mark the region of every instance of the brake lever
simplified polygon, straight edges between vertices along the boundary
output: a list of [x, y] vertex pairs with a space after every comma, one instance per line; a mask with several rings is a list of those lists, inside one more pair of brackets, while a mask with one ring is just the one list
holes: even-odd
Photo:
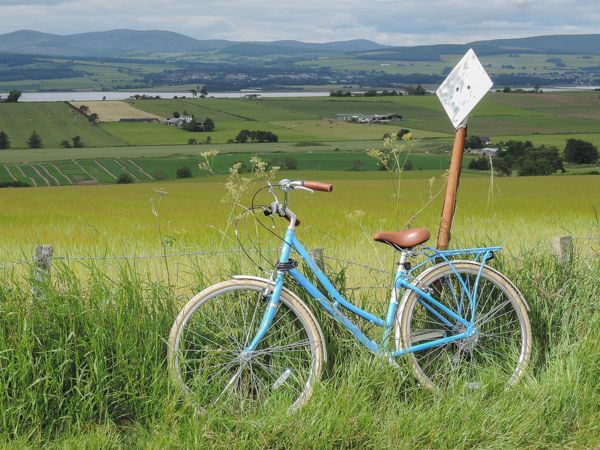
[[303, 190], [308, 192], [312, 194], [313, 192], [314, 194], [314, 190], [303, 186], [298, 186], [293, 189], [295, 190]]
[[271, 194], [272, 195], [276, 202], [278, 202], [278, 199], [274, 191], [273, 186], [270, 182], [266, 182], [268, 183], [268, 190]]

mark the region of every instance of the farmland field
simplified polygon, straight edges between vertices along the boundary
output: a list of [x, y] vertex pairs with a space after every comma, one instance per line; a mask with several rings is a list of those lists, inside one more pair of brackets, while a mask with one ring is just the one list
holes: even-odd
[[[132, 174], [135, 182], [151, 181], [155, 179], [174, 179], [178, 168], [189, 167], [194, 177], [206, 177], [208, 172], [199, 169], [199, 164], [204, 161], [196, 151], [188, 155], [182, 154], [168, 154], [164, 157], [154, 157], [112, 158], [108, 157], [62, 160], [44, 161], [34, 165], [18, 161], [4, 164], [0, 159], [0, 181], [13, 182], [18, 175], [21, 181], [25, 181], [35, 186], [62, 185], [69, 185], [82, 180], [94, 180], [98, 183], [114, 183], [119, 175], [124, 172]], [[297, 170], [333, 170], [357, 172], [378, 170], [377, 161], [363, 152], [341, 151], [323, 151], [316, 145], [316, 151], [299, 151], [298, 146], [284, 153], [264, 151], [259, 153], [260, 157], [272, 166], [285, 166], [291, 160]], [[406, 151], [402, 158], [405, 164], [412, 170], [443, 170], [449, 166], [450, 156], [444, 153], [432, 154]], [[250, 159], [256, 154], [245, 152], [234, 152], [220, 155], [215, 161], [214, 171], [225, 175], [234, 162], [242, 162], [246, 171], [250, 166]], [[465, 169], [473, 156], [464, 157], [463, 165]], [[61, 167], [69, 167], [68, 174], [62, 172]], [[67, 152], [62, 152], [62, 157], [72, 156]]]
[[57, 102], [34, 104], [29, 103], [13, 104], [0, 103], [0, 130], [4, 131], [10, 136], [12, 147], [17, 148], [27, 148], [27, 140], [34, 130], [41, 136], [44, 147], [59, 147], [62, 140], [69, 140], [74, 136], [80, 136], [83, 142], [89, 146], [113, 146], [124, 145], [123, 141], [99, 128], [92, 125], [83, 117], [66, 104]]
[[[248, 166], [250, 157], [257, 154], [274, 165], [292, 157], [299, 169], [279, 172], [275, 178], [312, 179], [334, 183], [332, 194], [293, 192], [290, 205], [302, 221], [297, 231], [307, 248], [325, 248], [326, 269], [338, 286], [370, 310], [380, 313], [389, 301], [389, 292], [377, 286], [388, 284], [398, 254], [389, 247], [371, 240], [373, 232], [423, 226], [430, 229], [434, 246], [445, 185], [452, 131], [434, 97], [390, 99], [151, 100], [130, 102], [135, 108], [162, 116], [186, 111], [216, 119], [215, 145], [174, 145], [204, 135], [153, 124], [102, 123], [94, 127], [65, 104], [41, 104], [35, 114], [44, 140], [81, 136], [89, 147], [0, 150], [0, 181], [24, 181], [41, 187], [0, 190], [0, 254], [0, 448], [118, 448], [465, 448], [594, 448], [600, 443], [598, 369], [600, 317], [596, 303], [600, 295], [600, 176], [497, 177], [481, 171], [463, 170], [451, 243], [451, 248], [496, 245], [504, 247], [489, 264], [508, 274], [529, 303], [533, 335], [533, 358], [522, 382], [509, 391], [493, 385], [477, 391], [457, 386], [434, 394], [417, 385], [404, 358], [399, 361], [401, 371], [366, 353], [331, 321], [322, 320], [330, 358], [324, 375], [307, 407], [292, 416], [277, 408], [270, 416], [215, 411], [200, 416], [176, 392], [167, 375], [165, 338], [180, 306], [200, 289], [237, 273], [268, 275], [268, 264], [259, 270], [242, 254], [230, 220], [238, 217], [239, 239], [246, 248], [276, 249], [280, 241], [237, 210], [234, 217], [223, 176], [199, 171], [200, 151], [218, 148], [214, 169], [223, 175], [236, 160]], [[474, 115], [469, 133], [491, 135], [493, 140], [515, 138], [563, 147], [567, 136], [598, 142], [595, 93], [581, 94], [586, 108], [562, 107], [571, 94], [491, 94]], [[402, 173], [399, 202], [392, 195], [397, 182], [364, 153], [367, 148], [381, 147], [383, 130], [397, 131], [401, 127], [411, 128], [418, 139], [408, 157], [413, 168]], [[393, 125], [332, 124], [327, 118], [340, 112], [382, 112], [400, 112], [405, 119]], [[223, 144], [241, 128], [277, 130], [286, 141], [270, 144]], [[0, 123], [16, 144], [28, 134], [15, 132], [34, 111], [31, 105], [4, 105], [0, 108], [24, 108], [15, 116], [0, 115]], [[53, 244], [54, 256], [50, 278], [43, 280], [30, 264], [36, 244]], [[559, 266], [550, 251], [553, 237], [574, 235], [575, 252], [568, 266]], [[352, 266], [349, 261], [384, 270], [381, 283], [361, 266]], [[283, 232], [286, 221], [271, 222], [259, 213], [269, 231]], [[191, 168], [193, 179], [170, 180], [183, 165]], [[245, 192], [240, 203], [248, 206], [253, 192], [265, 181], [255, 181]], [[134, 185], [113, 184], [123, 171], [132, 175]], [[71, 119], [74, 128], [54, 127], [58, 116]], [[267, 194], [256, 198], [261, 205], [272, 201]], [[573, 172], [593, 171], [594, 166], [582, 166]], [[69, 186], [90, 181], [104, 185]], [[221, 255], [203, 252], [227, 249]]]
[[71, 102], [69, 103], [78, 109], [82, 106], [88, 106], [90, 114], [96, 113], [101, 122], [117, 122], [123, 119], [143, 119], [147, 118], [156, 119], [160, 119], [161, 117], [153, 114], [145, 113], [125, 102], [119, 101], [87, 101], [83, 102]]
[[[220, 200], [226, 195], [222, 179], [210, 177], [191, 181], [163, 182], [130, 186], [93, 186], [6, 190], [2, 190], [3, 208], [0, 222], [5, 238], [2, 244], [3, 255], [31, 251], [31, 234], [33, 230], [38, 241], [55, 243], [57, 251], [96, 252], [102, 249], [125, 251], [128, 246], [136, 248], [153, 247], [159, 244], [148, 200], [154, 196], [154, 190], [162, 186], [169, 194], [164, 200], [164, 218], [181, 231], [177, 239], [182, 245], [208, 247], [218, 240], [220, 227], [224, 222], [229, 210]], [[508, 251], [517, 252], [548, 244], [550, 238], [567, 230], [574, 235], [597, 234], [595, 210], [600, 206], [600, 198], [588, 194], [600, 191], [600, 176], [498, 178], [492, 181], [489, 177], [467, 171], [462, 179], [454, 245], [474, 245], [493, 242], [508, 246]], [[391, 197], [392, 182], [388, 174], [379, 172], [311, 171], [281, 172], [280, 177], [330, 179], [335, 185], [335, 194], [293, 195], [300, 215], [305, 222], [309, 239], [322, 237], [325, 230], [331, 230], [331, 236], [324, 244], [353, 252], [333, 237], [343, 229], [357, 229], [355, 224], [344, 217], [355, 210], [363, 210], [367, 214], [362, 219], [370, 232], [382, 228], [399, 228], [428, 200], [430, 193], [429, 178], [436, 177], [432, 190], [436, 192], [443, 186], [442, 171], [425, 171], [404, 172], [401, 193], [401, 212], [396, 226], [392, 219], [395, 202]], [[413, 224], [435, 229], [441, 207], [439, 196]], [[110, 168], [107, 160], [100, 160], [104, 166]], [[92, 225], [95, 231], [87, 228]]]
[[[210, 99], [132, 100], [127, 110], [133, 114], [169, 117], [175, 112], [192, 114], [200, 120], [210, 117], [216, 122], [216, 129], [208, 133], [193, 133], [155, 123], [104, 123], [94, 127], [65, 104], [55, 103], [1, 105], [0, 128], [10, 136], [14, 148], [25, 147], [27, 137], [35, 128], [48, 148], [57, 147], [62, 140], [79, 134], [87, 147], [174, 145], [185, 145], [191, 138], [204, 143], [209, 135], [214, 145], [223, 145], [235, 137], [241, 129], [273, 131], [282, 143], [307, 141], [334, 142], [353, 142], [378, 140], [386, 133], [392, 133], [401, 128], [409, 128], [418, 139], [446, 139], [446, 146], [450, 141], [452, 130], [437, 99], [433, 96], [405, 97], [322, 98], [267, 98], [255, 100], [239, 99]], [[476, 135], [490, 136], [494, 144], [506, 138], [529, 139], [535, 136], [536, 143], [557, 145], [562, 148], [567, 138], [580, 136], [596, 143], [600, 134], [600, 100], [596, 91], [582, 92], [531, 94], [490, 94], [475, 110], [471, 118], [469, 132]], [[402, 120], [388, 124], [357, 124], [334, 120], [337, 114], [393, 114], [401, 114]], [[104, 109], [116, 104], [114, 114], [120, 115], [117, 107], [124, 102], [99, 102]]]
[[[599, 261], [581, 253], [569, 272], [559, 268], [548, 254], [550, 237], [567, 232], [576, 236], [598, 236], [598, 197], [589, 194], [600, 191], [600, 176], [490, 178], [466, 173], [462, 180], [452, 246], [499, 244], [505, 247], [493, 264], [508, 273], [528, 299], [534, 332], [534, 358], [523, 382], [511, 390], [488, 389], [481, 392], [457, 389], [435, 395], [416, 385], [408, 369], [401, 360], [403, 374], [366, 354], [332, 323], [324, 321], [325, 333], [340, 344], [328, 348], [331, 365], [307, 407], [292, 417], [277, 409], [271, 418], [254, 414], [199, 416], [180, 400], [166, 377], [164, 340], [179, 305], [197, 289], [240, 271], [257, 272], [246, 260], [234, 255], [219, 258], [206, 255], [169, 258], [167, 273], [161, 253], [184, 253], [217, 248], [237, 249], [231, 228], [222, 236], [229, 211], [223, 177], [127, 186], [90, 186], [3, 190], [0, 226], [2, 230], [3, 280], [0, 346], [2, 383], [13, 388], [0, 390], [1, 422], [11, 432], [0, 438], [8, 447], [36, 446], [48, 441], [67, 447], [122, 445], [126, 447], [187, 446], [218, 446], [224, 432], [235, 446], [323, 447], [333, 440], [352, 446], [461, 446], [466, 440], [485, 447], [549, 446], [594, 447], [600, 438], [597, 416], [598, 316], [594, 302], [600, 292]], [[390, 174], [378, 172], [294, 172], [279, 175], [334, 182], [333, 194], [294, 192], [291, 205], [303, 222], [298, 232], [308, 247], [325, 247], [327, 256], [340, 259], [328, 260], [328, 270], [335, 274], [347, 259], [392, 270], [394, 251], [369, 239], [374, 230], [402, 228], [443, 184], [440, 171], [417, 171], [404, 174], [401, 186], [401, 209], [396, 219]], [[24, 308], [22, 299], [31, 295], [20, 274], [26, 266], [12, 264], [30, 257], [35, 243], [53, 243], [55, 260], [51, 286], [44, 287], [44, 302], [33, 300]], [[442, 198], [438, 197], [410, 223], [436, 230]], [[150, 198], [159, 198], [156, 188], [164, 189], [159, 212], [163, 238], [151, 209]], [[384, 290], [369, 299], [369, 308], [379, 312], [387, 302]], [[125, 261], [102, 258], [114, 255], [159, 256], [155, 258]], [[92, 256], [100, 259], [64, 260], [69, 256]], [[348, 278], [349, 287], [366, 279], [353, 279]], [[165, 236], [170, 237], [167, 249], [160, 245]], [[580, 252], [594, 244], [577, 245]], [[453, 422], [457, 413], [462, 417], [459, 425]], [[253, 231], [242, 223], [241, 232]], [[294, 427], [294, 434], [281, 427]]]

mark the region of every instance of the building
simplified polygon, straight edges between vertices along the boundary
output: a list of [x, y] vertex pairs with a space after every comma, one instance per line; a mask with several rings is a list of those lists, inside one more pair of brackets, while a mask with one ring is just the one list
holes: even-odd
[[336, 120], [341, 121], [353, 122], [358, 123], [389, 123], [395, 120], [401, 120], [402, 116], [399, 114], [381, 114], [369, 115], [354, 113], [349, 114], [336, 114]]
[[182, 115], [181, 117], [175, 118], [176, 117], [169, 118], [163, 121], [162, 123], [169, 126], [176, 126], [180, 128], [182, 128], [184, 124], [188, 123], [189, 124], [193, 120], [193, 116], [189, 115]]

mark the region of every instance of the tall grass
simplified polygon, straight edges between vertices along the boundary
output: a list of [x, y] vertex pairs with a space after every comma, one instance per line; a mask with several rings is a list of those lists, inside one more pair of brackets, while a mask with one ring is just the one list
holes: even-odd
[[[452, 246], [498, 243], [509, 245], [492, 263], [516, 283], [529, 303], [535, 353], [523, 382], [508, 391], [491, 387], [475, 392], [458, 389], [434, 394], [418, 386], [403, 359], [398, 369], [369, 354], [306, 299], [319, 318], [326, 335], [329, 365], [308, 406], [292, 416], [279, 409], [271, 415], [230, 415], [218, 410], [199, 417], [179, 396], [168, 379], [166, 367], [166, 337], [178, 310], [194, 292], [236, 273], [251, 273], [247, 262], [235, 254], [193, 257], [184, 261], [160, 257], [154, 260], [56, 261], [51, 279], [39, 285], [22, 266], [0, 272], [0, 444], [7, 447], [112, 448], [196, 447], [201, 448], [314, 448], [347, 447], [439, 448], [592, 447], [600, 444], [600, 389], [597, 380], [600, 369], [600, 259], [586, 255], [566, 267], [558, 266], [546, 250], [548, 237], [559, 234], [598, 235], [598, 224], [593, 212], [598, 202], [571, 180], [560, 178], [498, 180], [493, 204], [488, 203], [488, 179], [464, 177]], [[159, 234], [148, 200], [154, 194], [152, 186], [98, 187], [91, 189], [38, 189], [35, 193], [9, 192], [2, 194], [10, 212], [0, 216], [5, 234], [2, 249], [6, 258], [20, 259], [32, 244], [32, 229], [38, 242], [56, 243], [58, 254], [153, 254], [199, 248], [233, 247], [235, 242], [218, 231], [231, 212], [220, 204], [222, 185], [214, 182], [168, 184], [169, 195], [160, 209], [161, 230]], [[346, 265], [345, 258], [393, 269], [395, 253], [387, 247], [362, 240], [374, 230], [396, 228], [387, 211], [397, 201], [386, 193], [390, 182], [371, 172], [337, 183], [334, 195], [295, 196], [292, 206], [304, 222], [297, 232], [309, 248], [326, 246], [327, 255], [339, 255], [339, 260], [327, 260], [329, 273], [338, 286], [360, 303], [378, 314], [386, 308], [386, 290], [362, 292], [348, 289], [357, 285], [390, 285], [385, 273], [375, 279]], [[401, 218], [409, 219], [429, 197], [428, 175], [406, 176], [400, 194]], [[436, 228], [440, 205], [436, 203], [421, 213], [417, 224]], [[359, 224], [343, 219], [346, 211], [361, 210]], [[598, 183], [595, 177], [580, 177], [592, 192]], [[261, 242], [261, 248], [274, 248], [276, 241]]]
[[57, 267], [52, 281], [34, 290], [22, 279], [4, 277], [0, 290], [0, 442], [6, 446], [36, 446], [49, 443], [58, 447], [121, 448], [143, 447], [254, 448], [406, 447], [423, 448], [487, 447], [491, 448], [538, 447], [592, 447], [600, 443], [600, 388], [597, 381], [600, 370], [600, 312], [596, 303], [600, 295], [600, 265], [597, 260], [577, 261], [566, 270], [546, 256], [533, 255], [521, 260], [500, 259], [495, 263], [515, 281], [529, 302], [534, 339], [534, 359], [523, 381], [511, 390], [451, 391], [434, 394], [417, 386], [404, 363], [399, 370], [368, 354], [331, 322], [323, 323], [328, 341], [339, 343], [328, 347], [331, 363], [311, 402], [293, 416], [277, 410], [272, 416], [211, 414], [199, 417], [176, 393], [166, 376], [166, 335], [183, 300], [164, 284], [144, 275], [134, 266], [125, 263], [118, 265], [118, 277], [92, 265], [84, 278], [65, 266]]

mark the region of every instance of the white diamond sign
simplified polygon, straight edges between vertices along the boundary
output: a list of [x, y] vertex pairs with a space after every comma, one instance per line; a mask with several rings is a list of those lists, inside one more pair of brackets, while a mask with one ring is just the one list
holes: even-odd
[[459, 127], [465, 120], [477, 104], [485, 95], [493, 85], [492, 81], [489, 77], [473, 50], [469, 49], [468, 51], [451, 72], [437, 90], [436, 93], [455, 128]]

